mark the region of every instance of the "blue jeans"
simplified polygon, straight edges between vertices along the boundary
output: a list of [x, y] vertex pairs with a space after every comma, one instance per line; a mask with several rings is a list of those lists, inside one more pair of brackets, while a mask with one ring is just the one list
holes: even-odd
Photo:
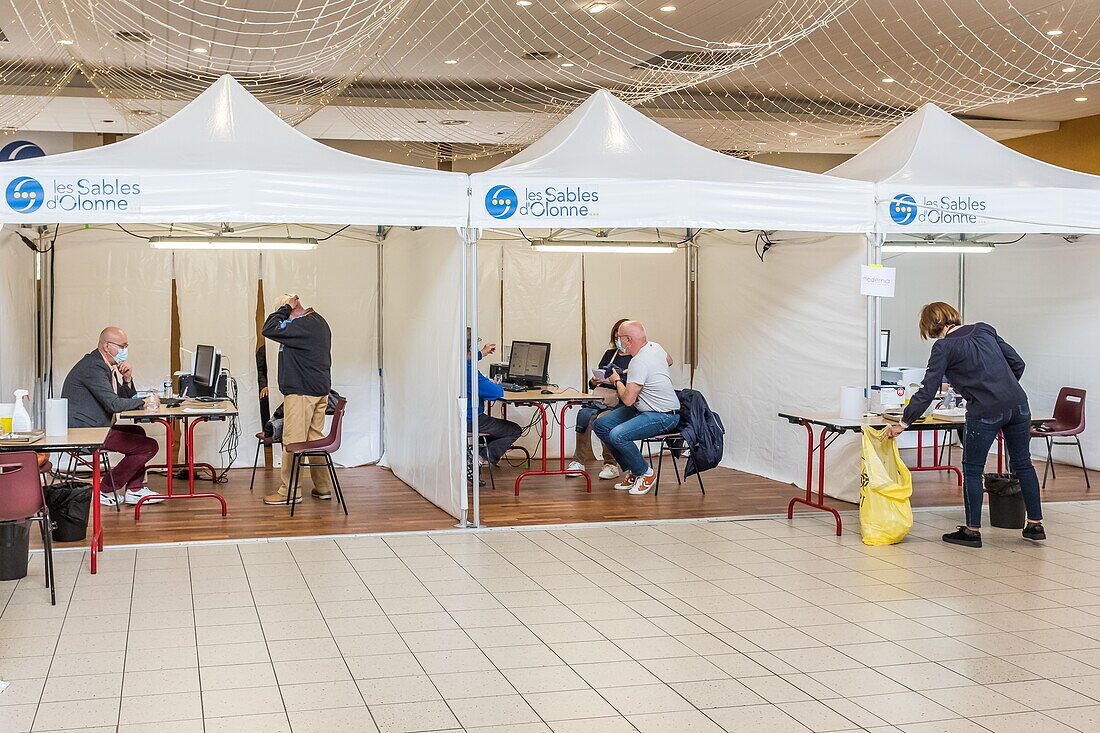
[[1029, 405], [1025, 403], [1001, 414], [986, 418], [967, 418], [963, 452], [964, 498], [967, 527], [976, 528], [981, 527], [981, 514], [984, 496], [982, 477], [989, 452], [998, 433], [1003, 433], [1011, 469], [1019, 480], [1028, 518], [1037, 521], [1042, 519], [1039, 483], [1030, 453], [1030, 441], [1031, 415]]
[[635, 442], [642, 439], [656, 436], [675, 430], [679, 422], [679, 413], [642, 412], [631, 406], [621, 405], [605, 414], [601, 415], [594, 422], [593, 430], [600, 439], [610, 447], [620, 465], [635, 476], [642, 476], [648, 471], [649, 466]]
[[607, 410], [608, 408], [602, 405], [598, 407], [587, 406], [579, 408], [577, 412], [576, 431], [578, 434], [586, 432], [589, 428], [589, 424], [594, 416]]

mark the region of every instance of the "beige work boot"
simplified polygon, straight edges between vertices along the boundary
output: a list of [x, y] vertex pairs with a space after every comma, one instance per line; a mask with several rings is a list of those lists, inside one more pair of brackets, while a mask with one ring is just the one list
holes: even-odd
[[[264, 497], [263, 502], [267, 505], [275, 505], [286, 504], [288, 499], [288, 495], [277, 491]], [[300, 503], [302, 500], [300, 493], [295, 499], [294, 503]]]

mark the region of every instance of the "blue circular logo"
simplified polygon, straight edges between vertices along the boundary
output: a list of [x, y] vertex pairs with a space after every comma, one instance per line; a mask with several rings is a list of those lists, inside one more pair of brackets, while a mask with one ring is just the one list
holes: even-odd
[[892, 200], [889, 206], [889, 213], [892, 220], [899, 225], [907, 225], [913, 223], [917, 217], [918, 209], [915, 198], [908, 194], [898, 194]]
[[485, 202], [486, 211], [489, 215], [497, 219], [506, 219], [514, 214], [518, 205], [518, 196], [512, 188], [502, 185], [493, 187], [486, 193]]
[[45, 153], [40, 146], [32, 142], [23, 140], [10, 142], [0, 149], [0, 162], [6, 162], [18, 160], [23, 160], [45, 156]]
[[43, 186], [35, 179], [27, 176], [22, 176], [14, 179], [9, 183], [6, 189], [6, 197], [7, 203], [12, 210], [21, 213], [32, 213], [41, 207], [45, 198]]

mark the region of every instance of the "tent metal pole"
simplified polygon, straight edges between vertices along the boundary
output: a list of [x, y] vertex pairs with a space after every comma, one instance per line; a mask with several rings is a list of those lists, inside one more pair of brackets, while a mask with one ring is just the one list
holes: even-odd
[[[464, 268], [463, 294], [466, 301], [466, 313], [470, 328], [470, 348], [468, 353], [469, 371], [467, 376], [469, 388], [467, 396], [468, 411], [474, 418], [478, 416], [477, 372], [478, 368], [477, 342], [478, 336], [478, 313], [477, 302], [478, 294], [477, 235], [474, 230], [467, 228], [464, 232], [464, 240], [469, 253], [469, 268]], [[470, 472], [472, 479], [473, 514], [472, 527], [480, 527], [480, 476], [478, 456], [479, 440], [478, 419], [471, 419], [470, 424], [470, 436], [472, 447], [469, 453], [471, 464]], [[468, 287], [465, 280], [468, 276]]]
[[[880, 314], [881, 298], [869, 296], [867, 300], [867, 353], [866, 376], [866, 395], [869, 399], [871, 395], [871, 387], [881, 382], [881, 357], [879, 353], [879, 334], [881, 319]], [[872, 265], [881, 264], [883, 235], [876, 233], [868, 233], [866, 237], [867, 247], [867, 262]]]

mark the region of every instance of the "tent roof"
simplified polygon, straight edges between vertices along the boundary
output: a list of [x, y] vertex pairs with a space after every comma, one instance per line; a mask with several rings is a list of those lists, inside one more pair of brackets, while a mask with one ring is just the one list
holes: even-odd
[[[755, 228], [825, 231], [867, 231], [871, 220], [870, 187], [845, 180], [743, 160], [702, 147], [666, 129], [604, 90], [599, 90], [533, 145], [491, 170], [471, 176], [474, 193], [471, 212], [472, 222], [481, 226], [651, 226]], [[566, 214], [551, 215], [529, 197], [554, 198], [554, 193], [571, 190], [596, 195], [584, 215], [567, 206], [575, 202], [564, 200]], [[491, 194], [504, 188], [511, 190], [526, 189], [511, 211]]]
[[[971, 232], [1094, 231], [1100, 226], [1100, 177], [1065, 169], [1023, 155], [994, 140], [932, 104], [926, 104], [858, 155], [827, 172], [831, 175], [876, 183], [880, 229], [892, 230]], [[923, 214], [939, 208], [954, 212], [952, 201], [973, 201], [981, 206], [974, 221], [958, 221], [949, 216], [947, 223], [913, 221], [905, 224], [904, 212], [883, 210], [899, 195], [925, 198], [929, 205], [916, 201]]]
[[[466, 175], [373, 160], [334, 149], [293, 129], [229, 75], [224, 75], [176, 114], [147, 132], [103, 147], [2, 164], [8, 179], [0, 178], [1, 186], [20, 176], [31, 176], [43, 186], [47, 205], [24, 213], [20, 209], [26, 200], [16, 196], [14, 206], [0, 207], [0, 222], [38, 222], [141, 221], [154, 222], [213, 221], [248, 221], [352, 224], [465, 226], [468, 214]], [[99, 210], [89, 203], [68, 212], [58, 205], [48, 206], [54, 191], [46, 180], [63, 187], [80, 179], [137, 184], [139, 193], [131, 195], [123, 211], [104, 202]]]

